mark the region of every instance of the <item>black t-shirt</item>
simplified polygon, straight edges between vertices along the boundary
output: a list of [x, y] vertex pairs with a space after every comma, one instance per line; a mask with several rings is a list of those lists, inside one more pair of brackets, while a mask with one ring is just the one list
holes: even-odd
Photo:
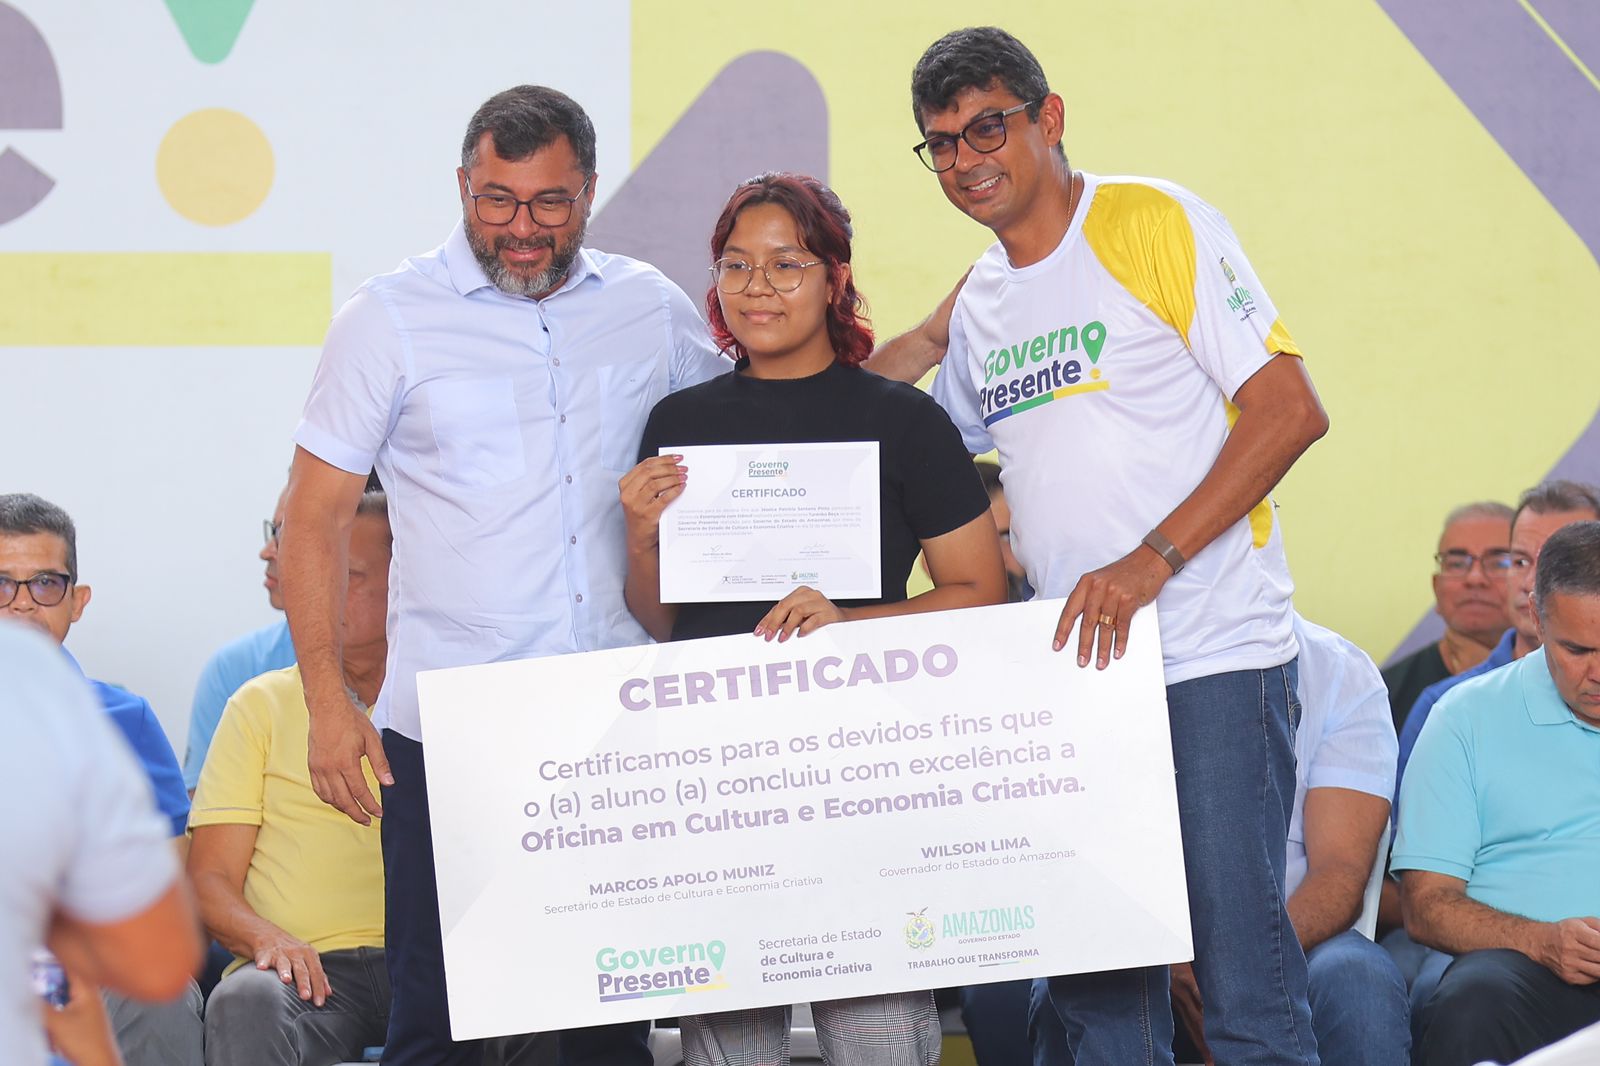
[[[651, 411], [640, 447], [639, 460], [659, 454], [661, 448], [698, 445], [879, 441], [882, 598], [838, 602], [841, 607], [905, 600], [905, 585], [922, 540], [947, 534], [986, 512], [989, 504], [985, 489], [955, 427], [937, 404], [918, 388], [839, 364], [804, 379], [773, 380], [749, 377], [743, 360], [736, 371], [665, 397]], [[675, 640], [750, 632], [776, 601], [680, 604], [671, 636]]]

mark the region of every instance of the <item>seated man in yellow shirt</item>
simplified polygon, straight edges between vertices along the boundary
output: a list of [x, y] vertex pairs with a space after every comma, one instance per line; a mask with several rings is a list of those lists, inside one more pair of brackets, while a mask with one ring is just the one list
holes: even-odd
[[[207, 1002], [205, 1059], [208, 1066], [317, 1066], [361, 1057], [364, 1048], [384, 1044], [391, 996], [384, 958], [384, 884], [379, 825], [361, 826], [316, 798], [307, 768], [308, 716], [298, 666], [261, 675], [240, 688], [226, 706], [193, 798], [188, 866], [207, 930], [237, 957]], [[388, 573], [392, 541], [383, 492], [365, 493], [351, 532], [342, 657], [346, 685], [361, 705], [371, 708], [385, 676]]]

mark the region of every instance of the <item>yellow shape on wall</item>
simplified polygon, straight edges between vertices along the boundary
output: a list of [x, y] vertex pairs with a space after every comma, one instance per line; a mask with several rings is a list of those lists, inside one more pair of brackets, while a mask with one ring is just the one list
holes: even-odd
[[[1074, 164], [1102, 174], [1148, 174], [1184, 184], [1225, 211], [1297, 340], [1332, 417], [1333, 431], [1296, 466], [1277, 494], [1300, 610], [1383, 658], [1430, 604], [1429, 573], [1440, 522], [1454, 504], [1485, 497], [1507, 500], [1546, 474], [1592, 418], [1600, 388], [1600, 360], [1575, 357], [1572, 340], [1600, 333], [1600, 271], [1583, 243], [1375, 2], [1296, 4], [1243, 0], [1220, 7], [1181, 0], [1127, 5], [1019, 4], [1003, 11], [1004, 25], [1032, 47], [1066, 104], [1066, 149]], [[819, 80], [830, 110], [831, 182], [855, 217], [855, 273], [884, 338], [920, 320], [994, 237], [953, 209], [909, 149], [918, 138], [910, 107], [909, 72], [924, 48], [944, 32], [973, 22], [972, 7], [947, 0], [877, 7], [852, 0], [816, 0], [789, 18], [738, 18], [710, 0], [633, 6], [634, 155], [646, 155], [723, 65], [750, 50], [781, 50], [805, 64]]]
[[316, 346], [322, 343], [331, 314], [332, 260], [328, 253], [90, 253], [0, 253], [0, 290], [9, 297], [0, 302], [0, 346]]
[[164, 198], [179, 214], [192, 221], [209, 226], [227, 226], [247, 218], [259, 208], [272, 187], [275, 167], [271, 145], [262, 130], [248, 117], [229, 109], [213, 108], [193, 112], [176, 122], [162, 139], [156, 158], [157, 180]]

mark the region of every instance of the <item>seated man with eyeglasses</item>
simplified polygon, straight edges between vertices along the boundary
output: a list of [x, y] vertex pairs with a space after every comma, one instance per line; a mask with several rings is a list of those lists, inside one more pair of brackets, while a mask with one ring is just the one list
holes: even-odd
[[1421, 692], [1429, 686], [1478, 665], [1488, 656], [1508, 624], [1503, 567], [1496, 565], [1507, 552], [1512, 509], [1494, 500], [1464, 504], [1452, 510], [1446, 519], [1434, 558], [1437, 568], [1432, 580], [1436, 611], [1445, 624], [1444, 635], [1382, 670], [1395, 728], [1398, 733]]
[[[260, 675], [295, 665], [296, 657], [286, 617], [241, 636], [218, 649], [202, 669], [192, 704], [183, 767], [183, 779], [191, 799], [198, 783], [205, 758], [228, 700], [248, 681]], [[264, 583], [272, 609], [285, 610], [278, 574], [278, 553], [287, 488], [279, 496], [272, 518], [262, 521], [263, 545], [257, 556], [265, 563]], [[383, 491], [375, 471], [368, 478], [366, 492]]]
[[1504, 574], [1507, 614], [1512, 625], [1480, 664], [1426, 688], [1416, 701], [1401, 731], [1396, 797], [1413, 747], [1434, 705], [1447, 692], [1459, 684], [1521, 658], [1540, 647], [1540, 636], [1532, 602], [1537, 557], [1544, 543], [1553, 532], [1573, 522], [1600, 518], [1600, 488], [1554, 478], [1524, 492], [1512, 517], [1510, 550], [1491, 553], [1484, 559], [1484, 567]]
[[[74, 522], [63, 509], [31, 493], [0, 494], [0, 617], [36, 628], [60, 645], [83, 613], [91, 598], [90, 586], [79, 584]], [[201, 1002], [198, 986], [192, 980], [186, 993], [174, 1003], [146, 1004], [106, 992], [106, 1005], [126, 1066], [200, 1066], [202, 1053]], [[148, 777], [157, 807], [169, 822], [170, 834], [181, 859], [189, 804], [175, 754], [148, 701], [112, 684], [89, 680], [104, 709], [128, 741]], [[76, 660], [63, 648], [63, 654], [76, 669]]]
[[[1411, 754], [1436, 704], [1444, 695], [1461, 684], [1517, 661], [1541, 647], [1541, 637], [1532, 599], [1537, 561], [1545, 541], [1557, 530], [1572, 523], [1600, 518], [1600, 489], [1556, 478], [1524, 492], [1513, 515], [1510, 550], [1492, 554], [1485, 564], [1504, 573], [1508, 615], [1512, 625], [1482, 664], [1426, 688], [1406, 719], [1400, 737], [1393, 820], [1400, 824], [1402, 785]], [[1437, 983], [1450, 957], [1417, 947], [1402, 929], [1384, 937], [1384, 945], [1394, 956], [1409, 984], [1414, 1019]], [[1379, 921], [1387, 927], [1400, 922], [1399, 891], [1392, 881], [1385, 883]]]
[[[191, 797], [198, 784], [205, 758], [227, 702], [242, 685], [259, 675], [293, 665], [296, 658], [286, 618], [280, 617], [269, 624], [230, 641], [213, 653], [200, 674], [192, 704], [183, 764], [183, 781]], [[277, 564], [279, 536], [283, 518], [285, 492], [280, 494], [272, 518], [263, 522], [263, 545], [258, 556], [265, 565], [264, 583], [271, 607], [280, 613], [283, 609], [283, 597], [279, 587]]]
[[[378, 824], [360, 826], [320, 801], [312, 789], [307, 761], [308, 716], [299, 668], [293, 665], [250, 679], [227, 701], [195, 794], [188, 868], [206, 928], [234, 957], [207, 1003], [206, 1061], [211, 1066], [298, 1066], [361, 1058], [362, 1050], [385, 1042], [390, 998], [384, 951], [383, 871]], [[382, 492], [366, 492], [362, 497], [351, 530], [342, 655], [345, 685], [362, 706], [371, 707], [384, 680], [387, 645], [384, 629], [392, 539]]]
[[1577, 521], [1553, 532], [1538, 552], [1532, 605], [1542, 646], [1504, 667], [1457, 686], [1442, 699], [1419, 737], [1405, 781], [1393, 867], [1402, 873], [1406, 928], [1414, 940], [1432, 951], [1441, 975], [1426, 998], [1414, 995], [1415, 1066], [1469, 1066], [1482, 1062], [1511, 1063], [1600, 1019], [1600, 794], [1594, 769], [1600, 761], [1600, 521]]

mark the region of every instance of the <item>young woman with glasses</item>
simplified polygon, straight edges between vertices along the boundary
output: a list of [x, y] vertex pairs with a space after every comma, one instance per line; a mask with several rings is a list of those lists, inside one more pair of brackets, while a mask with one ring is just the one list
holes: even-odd
[[[858, 368], [872, 349], [872, 334], [851, 274], [851, 218], [834, 192], [812, 177], [767, 173], [740, 185], [724, 208], [711, 236], [713, 282], [707, 294], [708, 321], [719, 344], [737, 358], [735, 372], [669, 396], [653, 408], [640, 448], [641, 462], [619, 483], [628, 529], [627, 601], [631, 611], [658, 641], [754, 632], [759, 639], [786, 641], [832, 622], [1005, 602], [1006, 580], [988, 498], [955, 428], [937, 405], [921, 391]], [[816, 589], [801, 586], [777, 602], [661, 604], [658, 535], [660, 517], [693, 475], [675, 454], [657, 455], [663, 446], [878, 441], [882, 596], [875, 600], [833, 602]], [[814, 1003], [817, 1036], [832, 1064], [914, 1065], [937, 1062], [940, 1037], [930, 991]], [[683, 1018], [685, 1057], [690, 1064], [787, 1061], [788, 1013], [784, 1006]], [[918, 551], [925, 553], [934, 588], [908, 600], [904, 587]]]

